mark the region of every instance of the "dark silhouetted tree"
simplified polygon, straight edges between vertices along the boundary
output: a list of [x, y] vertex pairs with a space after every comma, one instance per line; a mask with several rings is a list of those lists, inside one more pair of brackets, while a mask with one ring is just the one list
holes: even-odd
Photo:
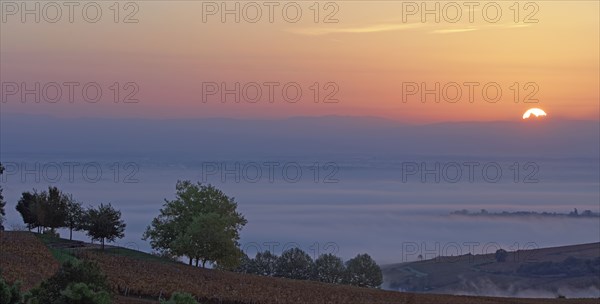
[[38, 192], [34, 189], [33, 193], [29, 192], [23, 192], [21, 198], [17, 204], [16, 209], [21, 215], [23, 220], [30, 230], [33, 228], [38, 228], [38, 232], [44, 232], [46, 228], [55, 229], [65, 227], [68, 214], [68, 208], [70, 201], [70, 197], [66, 194], [62, 193], [57, 187], [49, 187], [48, 191]]
[[105, 246], [105, 241], [112, 242], [118, 238], [123, 238], [126, 225], [121, 218], [121, 212], [113, 208], [111, 204], [106, 205], [101, 204], [96, 208], [90, 208], [87, 212], [85, 218], [86, 223], [85, 228], [87, 231], [87, 235], [91, 237], [93, 241], [98, 239], [101, 243], [103, 251]]
[[[2, 194], [3, 190], [1, 186], [0, 187], [0, 231], [5, 229], [4, 228], [3, 223], [6, 215], [5, 211], [5, 207], [6, 203], [4, 200], [3, 193]], [[3, 174], [4, 170], [4, 168], [0, 162], [0, 176]]]
[[283, 252], [281, 256], [278, 258], [275, 271], [275, 276], [293, 279], [304, 280], [311, 280], [314, 276], [314, 262], [310, 256], [299, 248], [293, 248]]
[[322, 282], [333, 283], [337, 284], [342, 283], [345, 272], [345, 267], [342, 259], [332, 254], [325, 254], [318, 257], [315, 261], [315, 279]]
[[55, 229], [63, 227], [66, 227], [66, 222], [68, 215], [68, 210], [71, 199], [69, 195], [62, 192], [56, 187], [49, 187], [47, 192], [43, 192], [45, 195], [46, 200], [44, 201], [45, 205], [43, 209], [45, 214], [43, 223], [41, 222], [42, 226], [48, 228]]
[[269, 251], [264, 251], [266, 252], [261, 252], [257, 253], [257, 254], [253, 260], [252, 269], [252, 273], [259, 275], [268, 276], [273, 276], [276, 274], [276, 270], [278, 259], [278, 257]]
[[360, 254], [346, 262], [346, 273], [344, 277], [344, 282], [351, 285], [362, 287], [377, 288], [383, 283], [383, 278], [381, 269], [371, 257], [367, 254]]
[[70, 240], [72, 240], [73, 231], [81, 231], [85, 229], [86, 224], [84, 220], [85, 216], [85, 211], [81, 203], [74, 200], [70, 197], [68, 205], [67, 213], [68, 211], [67, 217], [65, 221], [65, 225], [69, 230], [70, 234], [69, 235]]

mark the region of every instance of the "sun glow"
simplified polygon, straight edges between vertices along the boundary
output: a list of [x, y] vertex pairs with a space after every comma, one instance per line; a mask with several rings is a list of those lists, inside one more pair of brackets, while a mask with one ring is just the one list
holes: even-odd
[[536, 117], [542, 116], [546, 116], [547, 115], [545, 111], [541, 109], [537, 108], [530, 108], [532, 109], [528, 109], [523, 115], [522, 118], [524, 119], [528, 119], [532, 114]]

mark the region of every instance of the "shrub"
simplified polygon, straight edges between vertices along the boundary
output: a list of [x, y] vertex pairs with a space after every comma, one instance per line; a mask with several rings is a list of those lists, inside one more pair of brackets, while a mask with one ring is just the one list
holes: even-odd
[[198, 304], [198, 303], [192, 295], [187, 293], [181, 293], [177, 292], [172, 295], [168, 301], [161, 300], [161, 304]]
[[502, 249], [498, 249], [495, 253], [495, 258], [497, 262], [505, 262], [508, 256], [508, 252], [506, 250]]
[[18, 282], [12, 285], [10, 285], [4, 281], [4, 280], [0, 275], [0, 304], [17, 304], [21, 303], [22, 297], [20, 290], [20, 283]]
[[61, 299], [62, 303], [69, 304], [107, 304], [111, 303], [111, 301], [109, 293], [105, 291], [95, 291], [88, 285], [84, 283], [73, 283], [68, 285], [66, 289], [61, 292]]
[[69, 260], [63, 264], [58, 272], [47, 280], [41, 283], [39, 287], [35, 288], [26, 296], [28, 303], [35, 304], [63, 304], [88, 303], [101, 304], [110, 303], [110, 298], [108, 292], [109, 288], [105, 277], [100, 271], [99, 267], [94, 263], [86, 261]]

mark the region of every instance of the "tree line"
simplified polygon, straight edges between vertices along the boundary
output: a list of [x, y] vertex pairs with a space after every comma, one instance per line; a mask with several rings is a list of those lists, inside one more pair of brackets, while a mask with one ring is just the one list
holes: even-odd
[[[147, 228], [143, 235], [143, 240], [148, 240], [157, 255], [177, 260], [187, 257], [189, 265], [205, 267], [209, 264], [215, 268], [262, 275], [371, 287], [380, 286], [382, 279], [380, 267], [366, 254], [359, 255], [345, 263], [340, 258], [330, 254], [321, 256], [314, 260], [307, 254], [298, 248], [287, 250], [279, 257], [267, 252], [258, 253], [252, 260], [241, 251], [239, 242], [241, 229], [247, 224], [247, 220], [237, 209], [236, 201], [214, 186], [188, 181], [177, 181], [175, 200], [164, 200], [163, 206]], [[106, 241], [111, 242], [123, 237], [126, 224], [121, 218], [121, 212], [113, 208], [111, 204], [101, 204], [96, 207], [85, 208], [69, 194], [62, 192], [56, 187], [50, 187], [45, 191], [31, 191], [23, 192], [16, 206], [29, 230], [36, 229], [38, 233], [47, 233], [56, 234], [56, 229], [65, 228], [69, 230], [71, 241], [73, 231], [84, 231], [93, 241], [100, 240], [103, 250]], [[5, 204], [2, 198], [0, 188], [0, 221], [3, 221]]]
[[176, 185], [176, 199], [166, 200], [158, 216], [154, 218], [144, 234], [144, 240], [149, 240], [152, 247], [159, 255], [173, 258], [188, 257], [188, 264], [205, 267], [208, 262], [215, 268], [253, 274], [303, 280], [313, 280], [331, 283], [348, 284], [365, 287], [379, 287], [382, 283], [381, 269], [368, 254], [362, 254], [344, 263], [341, 258], [331, 254], [322, 255], [315, 260], [299, 248], [288, 249], [279, 257], [267, 251], [259, 253], [252, 259], [241, 251], [239, 243], [240, 231], [247, 222], [243, 215], [237, 211], [237, 204], [234, 198], [228, 196], [220, 190], [211, 185], [205, 185], [188, 181], [178, 181]]
[[241, 273], [245, 273], [266, 276], [279, 277], [302, 280], [310, 280], [328, 283], [354, 285], [354, 286], [376, 288], [380, 286], [383, 281], [381, 269], [371, 257], [367, 254], [360, 254], [344, 263], [342, 259], [330, 253], [321, 255], [313, 261], [309, 254], [298, 248], [292, 248], [283, 252], [281, 256], [277, 256], [269, 251], [259, 252], [253, 259], [244, 254], [240, 263], [233, 271]]
[[121, 212], [113, 208], [111, 204], [101, 204], [96, 207], [84, 208], [81, 202], [74, 200], [72, 196], [61, 191], [56, 187], [49, 187], [47, 191], [39, 192], [35, 190], [31, 192], [23, 192], [16, 206], [16, 210], [21, 214], [24, 222], [29, 230], [36, 229], [38, 233], [48, 233], [55, 234], [55, 230], [59, 228], [68, 228], [70, 233], [69, 239], [72, 240], [73, 231], [85, 231], [88, 236], [93, 240], [100, 241], [103, 250], [105, 245], [105, 241], [113, 241], [124, 236], [124, 232], [126, 225], [121, 218]]

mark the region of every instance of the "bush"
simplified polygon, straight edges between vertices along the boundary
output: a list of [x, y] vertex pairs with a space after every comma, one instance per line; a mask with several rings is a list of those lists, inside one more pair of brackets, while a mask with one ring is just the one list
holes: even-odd
[[84, 283], [74, 283], [67, 286], [67, 288], [63, 291], [61, 291], [61, 299], [62, 303], [69, 304], [107, 304], [111, 303], [111, 301], [109, 293], [105, 291], [95, 291], [86, 284]]
[[55, 238], [60, 238], [60, 234], [54, 229], [47, 229], [49, 230], [44, 230], [42, 234], [45, 235]]
[[506, 250], [502, 249], [498, 249], [495, 253], [495, 258], [497, 262], [505, 262], [508, 256], [508, 252]]
[[108, 292], [109, 288], [105, 277], [100, 271], [99, 267], [92, 262], [86, 261], [69, 260], [63, 264], [57, 273], [45, 281], [41, 283], [39, 287], [35, 288], [26, 296], [28, 303], [35, 304], [65, 304], [86, 303], [101, 304], [110, 303], [110, 298]]
[[198, 303], [192, 295], [187, 293], [183, 293], [175, 292], [168, 301], [161, 300], [161, 304], [198, 304]]
[[4, 280], [0, 275], [0, 304], [17, 304], [21, 303], [22, 299], [22, 295], [20, 291], [20, 283], [18, 282], [12, 285], [10, 285], [4, 281]]

